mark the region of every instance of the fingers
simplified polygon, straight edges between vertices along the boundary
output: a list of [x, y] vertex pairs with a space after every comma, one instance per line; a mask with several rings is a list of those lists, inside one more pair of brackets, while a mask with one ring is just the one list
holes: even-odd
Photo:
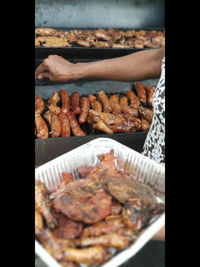
[[34, 78], [41, 79], [47, 78], [51, 80], [51, 77], [49, 72], [47, 71], [45, 71], [41, 73], [36, 76], [36, 77]]
[[44, 64], [44, 60], [37, 68], [35, 72], [35, 78], [37, 78], [39, 74], [44, 72], [45, 70], [46, 72], [46, 65]]

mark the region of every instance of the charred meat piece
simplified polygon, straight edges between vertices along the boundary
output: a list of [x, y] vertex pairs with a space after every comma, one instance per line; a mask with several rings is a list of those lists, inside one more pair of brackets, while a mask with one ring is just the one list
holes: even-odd
[[82, 130], [77, 120], [74, 112], [73, 111], [69, 111], [67, 114], [67, 116], [69, 120], [71, 128], [72, 131], [75, 136], [86, 136], [85, 132]]
[[88, 99], [90, 103], [91, 108], [96, 111], [98, 112], [102, 112], [102, 107], [101, 103], [97, 100], [96, 96], [89, 94], [88, 97]]
[[69, 47], [71, 46], [67, 39], [65, 38], [58, 37], [52, 36], [38, 36], [40, 37], [36, 37], [36, 42], [40, 44], [40, 46], [49, 47]]
[[154, 92], [153, 88], [148, 85], [146, 85], [145, 88], [147, 96], [147, 103], [151, 106], [153, 106], [153, 100]]
[[[121, 228], [125, 227], [124, 222], [123, 224], [122, 217], [120, 216], [107, 216], [105, 221], [101, 221], [97, 223], [90, 226], [88, 226], [84, 228], [82, 236], [85, 237], [94, 237], [99, 236], [103, 234], [107, 234], [114, 233]], [[109, 218], [110, 217], [111, 219], [106, 219]], [[115, 218], [111, 218], [111, 217], [113, 217]]]
[[133, 107], [134, 109], [138, 109], [138, 108], [140, 105], [140, 101], [133, 91], [132, 90], [128, 90], [127, 89], [126, 94], [130, 102], [130, 107]]
[[35, 96], [35, 115], [42, 115], [40, 114], [44, 111], [45, 107], [45, 104], [43, 100], [40, 96]]
[[78, 120], [80, 124], [84, 124], [87, 120], [88, 114], [90, 108], [90, 104], [88, 98], [89, 97], [83, 97], [85, 96], [81, 97], [80, 102], [81, 108], [81, 112], [79, 116]]
[[113, 131], [114, 132], [134, 132], [140, 129], [141, 125], [141, 120], [135, 117], [131, 117], [129, 118], [124, 118], [121, 123], [117, 124], [110, 125], [110, 127]]
[[60, 120], [61, 124], [61, 136], [64, 137], [69, 137], [71, 134], [71, 129], [69, 120], [66, 114], [62, 112], [58, 115], [58, 119]]
[[137, 82], [134, 86], [137, 92], [138, 97], [140, 101], [143, 105], [146, 105], [147, 100], [146, 97], [146, 92], [145, 88], [141, 83]]
[[99, 93], [98, 91], [98, 95], [103, 106], [103, 112], [109, 113], [113, 111], [112, 110], [110, 102], [107, 96], [104, 91], [100, 91]]
[[36, 210], [35, 211], [35, 234], [36, 236], [40, 234], [40, 233], [44, 228], [42, 215]]
[[61, 212], [73, 220], [77, 221], [81, 221], [88, 224], [97, 222], [101, 220], [110, 214], [111, 214], [112, 199], [109, 195], [105, 193], [100, 183], [89, 178], [87, 179], [82, 179], [68, 183], [61, 192], [57, 191], [56, 193], [56, 197], [53, 201], [54, 207], [56, 210]]
[[81, 113], [80, 100], [80, 94], [78, 92], [74, 92], [71, 96], [71, 109], [75, 114], [79, 114]]
[[36, 137], [39, 139], [43, 139], [48, 138], [49, 134], [48, 131], [48, 127], [45, 121], [40, 115], [36, 115], [35, 117]]
[[107, 33], [108, 32], [103, 29], [97, 29], [99, 30], [95, 30], [94, 33], [97, 39], [101, 39], [107, 41], [111, 40], [113, 38]]
[[35, 30], [35, 34], [45, 36], [52, 36], [56, 34], [57, 32], [57, 30], [52, 28], [36, 28]]
[[122, 210], [122, 206], [118, 201], [114, 200], [112, 200], [112, 215], [119, 215], [120, 214]]
[[141, 129], [140, 127], [141, 131], [148, 131], [150, 127], [150, 123], [146, 120], [145, 119], [141, 119]]
[[153, 119], [153, 114], [154, 114], [152, 109], [147, 108], [143, 106], [140, 106], [138, 109], [139, 114], [142, 118], [146, 119], [149, 123], [151, 123]]
[[67, 113], [70, 109], [70, 98], [67, 91], [63, 89], [61, 91], [60, 89], [61, 100], [62, 102], [62, 106], [61, 111], [66, 114], [67, 114]]
[[110, 96], [110, 100], [112, 111], [113, 114], [116, 115], [120, 114], [121, 113], [121, 109], [119, 101], [119, 95], [117, 94], [113, 94], [115, 95]]
[[54, 229], [57, 225], [58, 224], [56, 219], [53, 217], [52, 212], [52, 203], [49, 197], [45, 184], [39, 181], [36, 181], [35, 184], [35, 209], [45, 218], [47, 225], [50, 229]]
[[128, 98], [126, 96], [122, 96], [120, 99], [120, 104], [122, 113], [126, 113], [129, 114], [134, 117], [138, 117], [138, 110], [134, 108], [131, 108], [128, 104]]
[[54, 113], [49, 110], [44, 114], [44, 118], [46, 119], [50, 126], [51, 130], [50, 132], [51, 136], [51, 137], [56, 138], [61, 136], [62, 130], [61, 122], [58, 116]]
[[81, 235], [83, 227], [83, 224], [79, 222], [76, 222], [70, 219], [66, 216], [61, 213], [57, 213], [53, 216], [57, 219], [58, 223], [58, 227], [51, 231], [57, 238], [64, 239], [73, 239], [78, 237]]
[[48, 108], [51, 112], [56, 114], [57, 115], [61, 112], [61, 108], [58, 106], [57, 105], [60, 100], [60, 98], [58, 92], [55, 91], [49, 99], [47, 105]]
[[111, 177], [108, 178], [106, 182], [107, 189], [109, 193], [113, 198], [118, 200], [122, 204], [126, 203], [129, 199], [134, 198], [140, 198], [143, 203], [148, 204], [152, 204], [157, 203], [157, 201], [154, 192], [148, 185], [135, 181], [128, 177], [124, 176], [120, 174], [116, 174]]
[[103, 121], [107, 126], [114, 124], [121, 123], [122, 121], [122, 117], [120, 116], [109, 113], [103, 112], [97, 112], [91, 109], [89, 111], [89, 117], [92, 122], [98, 122], [99, 120], [99, 119]]
[[96, 130], [102, 131], [108, 134], [113, 134], [113, 130], [109, 127], [100, 119], [99, 119], [94, 123], [92, 123], [92, 128]]

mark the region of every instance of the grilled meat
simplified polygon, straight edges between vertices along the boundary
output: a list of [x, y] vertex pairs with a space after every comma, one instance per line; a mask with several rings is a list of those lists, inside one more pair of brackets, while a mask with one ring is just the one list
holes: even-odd
[[57, 115], [61, 112], [61, 108], [58, 106], [57, 105], [60, 100], [60, 98], [58, 92], [55, 91], [52, 95], [48, 100], [47, 106], [48, 108], [51, 112], [56, 114]]
[[38, 114], [35, 117], [35, 121], [36, 137], [39, 139], [43, 139], [48, 138], [49, 134], [48, 131], [48, 127], [44, 119]]
[[153, 118], [153, 110], [145, 107], [144, 106], [140, 106], [138, 109], [139, 115], [150, 123], [152, 122]]
[[35, 211], [35, 234], [36, 236], [40, 234], [40, 233], [44, 228], [42, 215], [36, 210]]

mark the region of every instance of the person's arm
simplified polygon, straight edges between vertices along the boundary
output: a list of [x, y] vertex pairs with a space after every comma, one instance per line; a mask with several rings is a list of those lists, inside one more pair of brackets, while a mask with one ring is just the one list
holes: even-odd
[[79, 63], [73, 64], [61, 57], [56, 55], [52, 55], [45, 59], [39, 66], [36, 71], [35, 76], [39, 79], [48, 78], [53, 81], [64, 81], [75, 80], [85, 78], [96, 78], [109, 80], [124, 81], [141, 81], [147, 79], [154, 78], [158, 78], [161, 73], [161, 63], [165, 53], [165, 46], [157, 49], [150, 49], [141, 51], [124, 56], [116, 58], [109, 59], [92, 62], [83, 63]]
[[162, 227], [164, 228], [160, 228], [162, 229], [156, 233], [152, 238], [152, 240], [161, 241], [165, 241], [165, 227]]

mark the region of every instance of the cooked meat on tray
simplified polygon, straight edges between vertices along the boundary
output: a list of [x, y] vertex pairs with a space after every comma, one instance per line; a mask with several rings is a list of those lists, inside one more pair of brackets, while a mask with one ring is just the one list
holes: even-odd
[[152, 48], [157, 48], [165, 44], [165, 33], [161, 31], [157, 31], [153, 30], [152, 31], [140, 30], [131, 29], [126, 31], [111, 28], [105, 29], [100, 28], [96, 30], [70, 30], [68, 31], [58, 30], [51, 28], [35, 28], [35, 46], [54, 47], [69, 47], [73, 45], [78, 45], [84, 47], [95, 47], [110, 48], [108, 47], [117, 48], [143, 48], [147, 47]]
[[155, 90], [155, 86], [143, 85], [137, 81], [132, 89], [127, 90], [125, 94], [116, 94], [108, 95], [103, 91], [99, 91], [96, 95], [88, 94], [88, 96], [80, 96], [80, 93], [74, 91], [70, 97], [67, 91], [63, 89], [58, 92], [55, 91], [49, 99], [44, 101], [41, 97], [35, 95], [35, 136], [39, 139], [51, 137], [55, 138], [57, 137], [84, 136], [88, 134], [103, 132], [108, 134], [119, 133], [127, 133], [139, 131], [148, 131], [152, 122], [153, 114], [153, 95]]
[[[37, 239], [52, 256], [63, 266], [79, 266], [79, 264], [85, 264], [89, 266], [98, 266], [108, 261], [114, 253], [128, 247], [135, 241], [142, 230], [149, 225], [152, 218], [164, 212], [165, 208], [164, 203], [158, 203], [154, 190], [142, 182], [138, 182], [136, 176], [118, 168], [118, 163], [121, 159], [114, 157], [114, 151], [112, 150], [108, 153], [98, 155], [99, 163], [95, 166], [81, 166], [74, 173], [79, 173], [79, 176], [75, 177], [65, 171], [61, 175], [61, 182], [55, 185], [53, 190], [47, 191], [46, 187], [42, 182], [36, 181], [35, 208], [35, 233]], [[110, 248], [116, 248], [115, 252], [111, 252]]]

